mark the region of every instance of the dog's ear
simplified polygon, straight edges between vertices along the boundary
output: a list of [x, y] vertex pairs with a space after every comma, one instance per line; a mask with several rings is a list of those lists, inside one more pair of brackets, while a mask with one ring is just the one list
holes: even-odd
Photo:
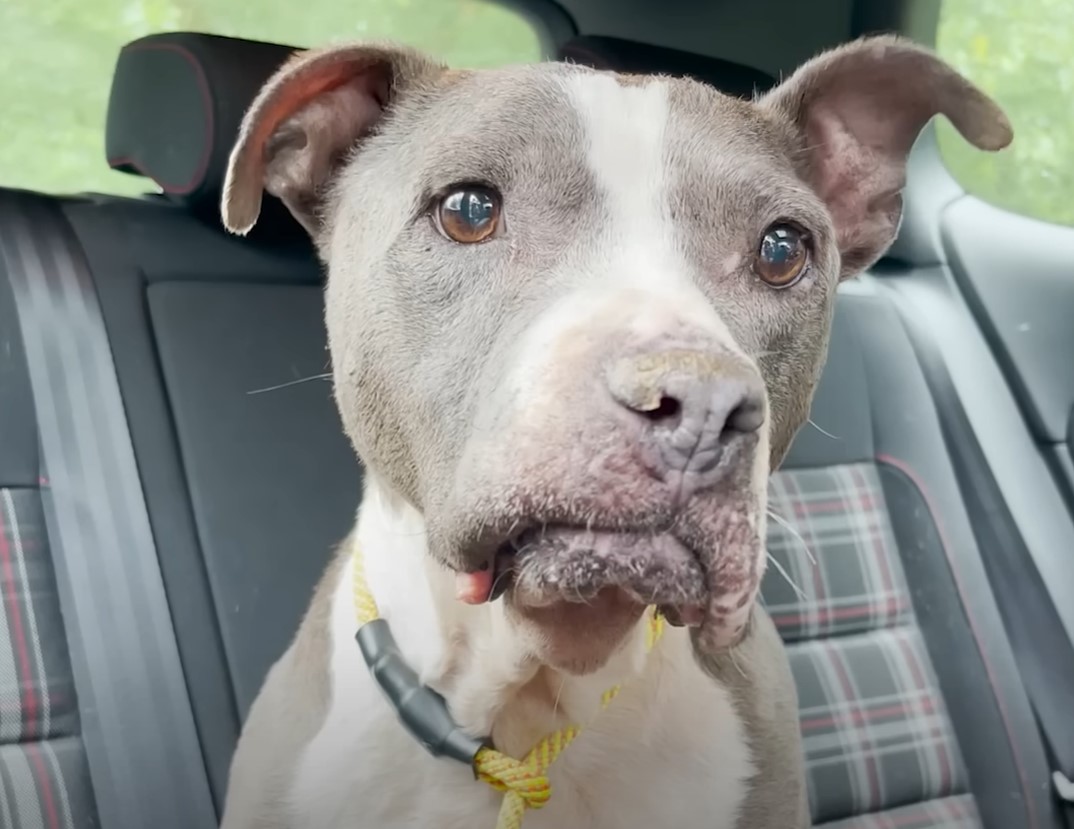
[[965, 139], [980, 149], [995, 151], [1007, 146], [1013, 138], [1011, 125], [1001, 109], [980, 90], [929, 51], [895, 36], [862, 39], [821, 55], [800, 67], [793, 75], [759, 100], [757, 105], [792, 128], [800, 173], [826, 203], [834, 222], [842, 258], [842, 277], [854, 275], [874, 263], [894, 239], [901, 215], [907, 156], [915, 140], [929, 120], [940, 113], [947, 117]]
[[276, 72], [260, 92], [245, 115], [229, 161], [221, 204], [222, 222], [232, 232], [245, 234], [254, 226], [260, 213], [263, 189], [280, 198], [311, 235], [317, 235], [321, 221], [321, 199], [334, 171], [356, 145], [377, 123], [402, 91], [424, 78], [438, 75], [445, 68], [416, 52], [403, 48], [369, 45], [347, 45], [299, 53]]

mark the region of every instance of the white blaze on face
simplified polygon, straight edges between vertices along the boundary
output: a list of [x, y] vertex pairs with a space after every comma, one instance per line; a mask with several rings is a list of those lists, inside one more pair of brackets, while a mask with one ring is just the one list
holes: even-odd
[[[644, 313], [637, 314], [636, 325], [650, 328], [664, 322], [668, 313], [680, 317], [679, 321], [726, 334], [726, 328], [694, 282], [692, 269], [683, 255], [671, 216], [668, 124], [672, 116], [669, 82], [660, 78], [627, 84], [607, 73], [577, 73], [566, 80], [566, 89], [587, 136], [587, 162], [608, 217], [600, 239], [595, 240], [590, 267], [607, 292], [609, 284], [624, 292], [649, 294], [658, 313], [649, 321]], [[639, 331], [651, 335], [660, 331]]]
[[668, 121], [672, 117], [669, 81], [656, 79], [626, 84], [612, 74], [577, 71], [563, 77], [562, 87], [580, 121], [586, 137], [586, 165], [590, 170], [605, 217], [596, 235], [586, 240], [584, 251], [570, 262], [562, 281], [574, 287], [541, 313], [524, 336], [509, 381], [520, 406], [556, 405], [556, 373], [572, 370], [564, 356], [578, 353], [573, 343], [633, 339], [640, 345], [689, 332], [707, 334], [728, 349], [738, 350], [728, 329], [699, 286], [677, 240], [669, 203]]
[[642, 254], [647, 247], [649, 255], [670, 252], [673, 243], [666, 200], [667, 184], [665, 135], [669, 112], [668, 83], [659, 79], [636, 85], [623, 85], [611, 74], [583, 73], [572, 76], [567, 82], [567, 90], [575, 109], [581, 118], [587, 137], [587, 163], [605, 197], [613, 236]]

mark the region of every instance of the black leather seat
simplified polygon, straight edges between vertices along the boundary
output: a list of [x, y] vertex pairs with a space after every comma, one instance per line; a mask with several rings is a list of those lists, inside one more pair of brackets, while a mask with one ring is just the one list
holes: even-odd
[[[143, 39], [120, 58], [110, 112], [108, 146], [113, 165], [157, 180], [165, 195], [139, 200], [96, 198], [59, 200], [12, 192], [0, 195], [0, 570], [5, 613], [0, 650], [0, 803], [20, 817], [0, 813], [0, 825], [34, 825], [32, 816], [61, 811], [64, 825], [118, 827], [114, 790], [101, 797], [103, 743], [123, 747], [132, 734], [104, 728], [82, 691], [97, 688], [81, 644], [85, 639], [60, 621], [76, 597], [66, 564], [53, 571], [47, 543], [62, 536], [64, 509], [95, 517], [91, 493], [52, 492], [41, 471], [95, 439], [75, 422], [51, 422], [42, 389], [112, 378], [123, 406], [117, 420], [129, 438], [131, 483], [142, 496], [152, 543], [128, 547], [164, 589], [159, 608], [132, 603], [128, 625], [161, 613], [182, 670], [172, 725], [189, 733], [211, 807], [219, 811], [239, 726], [271, 662], [284, 650], [335, 542], [348, 531], [360, 494], [360, 471], [339, 425], [327, 381], [320, 269], [302, 235], [276, 206], [251, 239], [229, 238], [214, 219], [224, 161], [242, 113], [257, 87], [290, 50], [281, 47], [183, 33]], [[989, 587], [926, 384], [905, 327], [880, 278], [848, 284], [839, 301], [829, 363], [808, 425], [772, 485], [771, 553], [775, 560], [764, 587], [764, 600], [787, 641], [799, 686], [812, 807], [816, 822], [839, 827], [1058, 827], [1043, 750]], [[97, 362], [95, 378], [27, 371], [63, 338], [31, 316], [35, 273], [51, 255], [87, 277], [79, 285], [88, 296], [62, 342], [76, 344], [99, 324], [111, 359]], [[725, 67], [691, 56], [670, 67], [663, 51], [636, 54], [631, 71], [688, 71], [720, 86]], [[159, 816], [162, 826], [210, 826], [191, 798], [189, 812]], [[599, 39], [583, 43], [586, 62], [618, 66], [624, 44], [602, 56]], [[743, 69], [727, 87], [746, 95], [765, 80]], [[60, 432], [49, 460], [36, 449], [44, 436]], [[114, 441], [94, 448], [103, 459], [125, 450]], [[148, 693], [153, 683], [139, 680], [132, 688]]]

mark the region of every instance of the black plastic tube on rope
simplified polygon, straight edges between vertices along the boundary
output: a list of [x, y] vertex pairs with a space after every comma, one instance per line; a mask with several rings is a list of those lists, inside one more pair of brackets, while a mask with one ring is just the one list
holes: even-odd
[[393, 707], [406, 730], [434, 756], [451, 758], [466, 764], [476, 771], [475, 763], [478, 752], [489, 744], [487, 740], [478, 739], [466, 734], [453, 719], [442, 696], [421, 682], [416, 673], [406, 662], [397, 646], [388, 624], [385, 619], [376, 619], [362, 625], [355, 637], [369, 670]]

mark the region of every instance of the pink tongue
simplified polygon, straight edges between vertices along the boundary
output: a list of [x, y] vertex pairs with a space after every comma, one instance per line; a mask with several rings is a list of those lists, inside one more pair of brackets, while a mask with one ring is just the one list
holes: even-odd
[[493, 576], [493, 571], [491, 567], [485, 570], [469, 573], [456, 573], [455, 581], [456, 591], [456, 598], [468, 604], [480, 604], [486, 601], [491, 591]]

